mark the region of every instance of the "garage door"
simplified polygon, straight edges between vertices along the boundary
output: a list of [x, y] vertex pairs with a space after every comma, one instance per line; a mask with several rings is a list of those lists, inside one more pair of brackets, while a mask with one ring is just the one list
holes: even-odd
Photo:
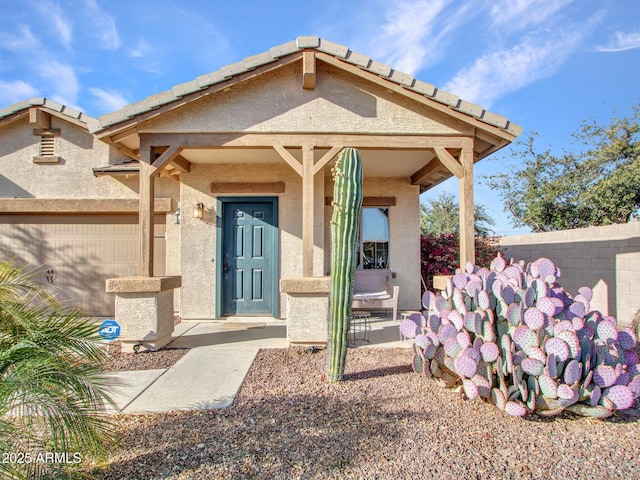
[[[78, 306], [90, 316], [114, 316], [114, 294], [105, 294], [105, 281], [109, 278], [137, 275], [139, 254], [138, 223], [137, 215], [0, 215], [0, 259], [45, 266], [51, 273], [42, 279], [56, 286], [57, 297], [69, 304]], [[165, 271], [165, 215], [155, 215], [154, 274], [163, 275]]]

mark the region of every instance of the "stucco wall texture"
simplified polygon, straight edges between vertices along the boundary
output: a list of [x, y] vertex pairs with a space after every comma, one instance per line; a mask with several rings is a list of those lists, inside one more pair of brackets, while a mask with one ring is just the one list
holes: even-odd
[[[255, 196], [279, 196], [279, 210], [280, 278], [302, 277], [302, 189], [300, 177], [287, 165], [283, 164], [232, 164], [193, 165], [190, 173], [182, 175], [180, 203], [184, 212], [179, 226], [181, 243], [180, 270], [182, 277], [182, 287], [180, 297], [181, 317], [186, 320], [209, 319], [215, 318], [216, 287], [216, 192], [210, 192], [212, 182], [222, 179], [229, 182], [239, 182], [259, 178], [261, 182], [285, 182], [285, 192], [280, 194], [255, 192]], [[390, 267], [396, 274], [395, 284], [400, 286], [399, 309], [415, 309], [419, 304], [420, 295], [419, 230], [419, 187], [410, 185], [409, 179], [397, 178], [369, 178], [364, 180], [364, 196], [392, 196], [396, 198], [396, 205], [391, 207], [389, 216], [390, 240]], [[314, 276], [322, 276], [329, 273], [330, 230], [331, 207], [325, 206], [325, 195], [330, 196], [333, 188], [331, 176], [323, 178], [319, 173], [320, 181], [316, 181], [315, 210], [316, 223], [314, 243]], [[191, 218], [191, 207], [201, 201], [205, 207], [204, 219]], [[285, 294], [280, 294], [280, 316], [284, 318], [286, 301]], [[235, 196], [232, 192], [223, 196]]]
[[382, 87], [321, 63], [319, 63], [315, 90], [302, 90], [302, 70], [299, 62], [264, 74], [256, 79], [236, 85], [229, 89], [203, 98], [184, 107], [178, 108], [156, 119], [152, 119], [140, 126], [140, 132], [196, 132], [207, 131], [308, 132], [391, 133], [419, 134], [424, 133], [452, 134], [462, 132], [471, 133], [470, 127], [443, 114], [391, 93]]
[[633, 223], [504, 237], [500, 240], [506, 257], [531, 261], [541, 257], [546, 257], [554, 261], [560, 268], [562, 275], [558, 282], [574, 296], [582, 285], [593, 289], [594, 294], [591, 307], [618, 319], [619, 325], [628, 326], [640, 312], [640, 231], [640, 222]]

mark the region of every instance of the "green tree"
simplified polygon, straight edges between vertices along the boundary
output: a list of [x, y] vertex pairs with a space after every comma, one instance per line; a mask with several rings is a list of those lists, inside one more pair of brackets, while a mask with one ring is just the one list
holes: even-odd
[[100, 347], [96, 324], [87, 319], [76, 309], [65, 307], [35, 281], [39, 271], [19, 268], [9, 263], [0, 263], [0, 451], [21, 454], [26, 463], [0, 463], [0, 475], [12, 478], [60, 478], [68, 475], [67, 467], [57, 464], [36, 462], [38, 452], [104, 453], [105, 441], [112, 437], [112, 427], [107, 417], [103, 415], [105, 402], [110, 402], [106, 381], [100, 378], [100, 369], [106, 354]]
[[[428, 205], [421, 204], [421, 212], [420, 227], [422, 235], [432, 234], [437, 235], [452, 233], [458, 233], [459, 229], [459, 205], [455, 200], [453, 195], [443, 192], [437, 199], [428, 201]], [[495, 225], [494, 221], [487, 212], [483, 205], [476, 204], [474, 209], [475, 221], [475, 231], [476, 235], [485, 237], [494, 234], [490, 227]]]
[[505, 209], [518, 227], [526, 226], [537, 232], [576, 228], [627, 222], [640, 205], [640, 105], [633, 107], [633, 114], [627, 118], [614, 117], [609, 125], [603, 126], [593, 122], [582, 122], [581, 129], [572, 135], [579, 146], [561, 155], [553, 155], [549, 149], [542, 151], [536, 145], [537, 134], [533, 132], [523, 141], [517, 143], [511, 154], [512, 160], [505, 172], [484, 178], [488, 185], [498, 191], [505, 204]]

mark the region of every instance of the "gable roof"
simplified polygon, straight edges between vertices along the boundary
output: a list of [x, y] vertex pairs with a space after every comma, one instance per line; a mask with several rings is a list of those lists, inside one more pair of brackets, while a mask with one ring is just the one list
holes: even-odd
[[0, 124], [16, 119], [27, 113], [30, 108], [35, 107], [45, 109], [50, 113], [58, 117], [84, 127], [88, 129], [88, 122], [98, 122], [95, 118], [91, 117], [80, 111], [43, 97], [34, 97], [27, 100], [10, 105], [7, 107], [0, 109]]
[[314, 36], [301, 36], [295, 40], [272, 48], [268, 51], [246, 58], [242, 61], [225, 66], [219, 70], [200, 76], [193, 80], [175, 86], [171, 89], [148, 97], [144, 100], [129, 105], [120, 110], [107, 114], [88, 122], [90, 131], [99, 135], [106, 130], [117, 130], [119, 125], [125, 123], [127, 127], [140, 118], [148, 118], [150, 113], [161, 108], [165, 111], [172, 108], [172, 104], [179, 106], [184, 104], [183, 98], [200, 93], [204, 95], [206, 91], [217, 85], [226, 84], [255, 69], [273, 64], [290, 55], [299, 54], [303, 50], [311, 50], [326, 54], [366, 72], [373, 74], [389, 82], [400, 86], [404, 89], [419, 95], [449, 109], [451, 114], [462, 114], [470, 121], [478, 122], [480, 129], [483, 125], [494, 127], [513, 137], [518, 136], [522, 131], [521, 127], [511, 122], [505, 117], [491, 112], [478, 105], [462, 100], [457, 96], [372, 59], [365, 55], [352, 51], [348, 47]]

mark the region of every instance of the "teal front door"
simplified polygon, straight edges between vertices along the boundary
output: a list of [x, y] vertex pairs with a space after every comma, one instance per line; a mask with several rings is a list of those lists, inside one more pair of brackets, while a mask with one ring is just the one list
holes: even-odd
[[243, 202], [223, 202], [222, 297], [222, 312], [223, 316], [234, 315], [273, 315], [275, 296], [277, 293], [277, 277], [274, 273], [277, 266], [276, 252], [277, 228], [273, 202]]

